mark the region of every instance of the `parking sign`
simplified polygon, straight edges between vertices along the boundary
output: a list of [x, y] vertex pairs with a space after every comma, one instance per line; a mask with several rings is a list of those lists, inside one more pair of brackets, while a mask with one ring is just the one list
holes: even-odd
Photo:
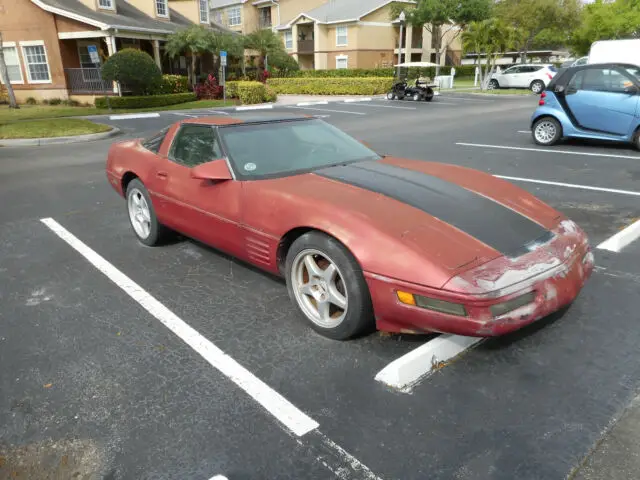
[[227, 52], [225, 51], [220, 51], [221, 65], [222, 66], [227, 66]]

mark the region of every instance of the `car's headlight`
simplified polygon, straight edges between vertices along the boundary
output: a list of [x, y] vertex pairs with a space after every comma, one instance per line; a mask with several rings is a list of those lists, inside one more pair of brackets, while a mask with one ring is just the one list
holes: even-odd
[[493, 305], [490, 308], [491, 313], [494, 317], [498, 317], [505, 314], [510, 312], [518, 308], [522, 307], [531, 303], [535, 300], [535, 292], [533, 291], [526, 294], [517, 297], [508, 301], [501, 303]]
[[397, 298], [402, 303], [447, 314], [459, 316], [467, 316], [466, 308], [463, 305], [446, 301], [413, 294], [401, 291], [397, 291]]

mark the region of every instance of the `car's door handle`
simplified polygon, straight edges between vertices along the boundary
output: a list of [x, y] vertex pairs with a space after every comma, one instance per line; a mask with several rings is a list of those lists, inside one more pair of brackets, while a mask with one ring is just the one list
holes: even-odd
[[159, 178], [166, 179], [168, 176], [167, 172], [164, 172], [160, 171], [162, 172], [157, 172], [156, 176]]

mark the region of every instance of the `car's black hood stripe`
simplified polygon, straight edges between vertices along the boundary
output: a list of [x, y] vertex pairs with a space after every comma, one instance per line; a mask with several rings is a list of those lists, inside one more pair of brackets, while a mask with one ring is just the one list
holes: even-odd
[[417, 208], [463, 231], [506, 256], [515, 257], [527, 252], [526, 245], [550, 237], [550, 232], [528, 218], [490, 199], [455, 184], [427, 174], [383, 163], [373, 161], [333, 167], [317, 171], [316, 174], [381, 194]]

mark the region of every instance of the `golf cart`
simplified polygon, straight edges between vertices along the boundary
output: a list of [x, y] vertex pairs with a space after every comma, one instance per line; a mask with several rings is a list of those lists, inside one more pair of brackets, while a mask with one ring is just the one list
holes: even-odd
[[[395, 83], [392, 88], [387, 94], [387, 99], [392, 100], [398, 99], [401, 100], [407, 97], [417, 101], [431, 101], [436, 94], [435, 89], [439, 88], [437, 83], [431, 82], [429, 78], [418, 77], [411, 85], [407, 82], [406, 78]], [[416, 68], [424, 68], [437, 66], [430, 62], [406, 62], [395, 65], [395, 67]]]

